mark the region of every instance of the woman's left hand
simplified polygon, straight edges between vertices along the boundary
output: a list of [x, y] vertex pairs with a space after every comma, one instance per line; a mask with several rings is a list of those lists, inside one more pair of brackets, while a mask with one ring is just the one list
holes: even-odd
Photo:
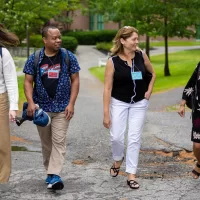
[[9, 113], [9, 117], [10, 121], [15, 121], [16, 115], [17, 117], [17, 112], [14, 110], [10, 110]]
[[149, 100], [151, 95], [151, 92], [148, 91], [146, 92], [144, 98], [145, 96], [145, 99]]

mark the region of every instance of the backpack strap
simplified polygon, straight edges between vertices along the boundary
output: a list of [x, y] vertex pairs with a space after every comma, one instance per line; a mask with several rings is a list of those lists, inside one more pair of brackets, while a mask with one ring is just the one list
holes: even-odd
[[137, 50], [137, 51], [144, 61], [144, 58], [142, 50]]
[[[37, 67], [39, 59], [39, 57], [41, 50], [37, 50], [35, 53], [34, 62], [34, 78], [36, 75], [37, 71]], [[68, 67], [68, 73], [70, 73], [70, 61], [68, 52], [65, 48], [61, 48], [62, 50], [66, 52], [66, 56], [65, 61]]]
[[0, 47], [0, 55], [2, 58], [2, 47]]
[[65, 50], [66, 56], [65, 61], [68, 67], [68, 73], [70, 73], [70, 63], [69, 54], [67, 50], [65, 48], [61, 48], [64, 52]]
[[37, 71], [37, 67], [39, 59], [39, 57], [41, 50], [37, 50], [35, 53], [34, 62], [34, 78], [36, 75]]
[[[144, 77], [145, 83], [146, 81], [147, 87], [148, 87], [150, 83], [152, 78], [152, 74], [147, 70], [145, 66], [144, 67], [145, 73]], [[142, 58], [142, 59], [144, 63], [144, 58], [143, 51], [141, 50], [139, 50], [137, 51]]]

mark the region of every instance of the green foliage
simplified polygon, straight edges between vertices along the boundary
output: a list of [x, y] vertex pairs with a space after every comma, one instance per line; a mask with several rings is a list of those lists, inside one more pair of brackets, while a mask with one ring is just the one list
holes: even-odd
[[[178, 41], [169, 40], [168, 42], [168, 46], [172, 46], [170, 47], [175, 46], [200, 46], [200, 41], [190, 40], [191, 41], [187, 40], [189, 41], [181, 40], [183, 41], [176, 40]], [[156, 47], [160, 46], [164, 46], [164, 41], [159, 41], [157, 42], [153, 42], [149, 43], [152, 45], [150, 46]]]
[[74, 37], [67, 36], [63, 36], [62, 39], [62, 47], [67, 49], [73, 52], [75, 52], [78, 45], [78, 42], [76, 38]]
[[41, 35], [32, 35], [31, 37], [30, 35], [29, 42], [30, 47], [42, 48], [44, 46], [43, 42], [42, 37]]
[[[62, 47], [67, 49], [73, 52], [75, 52], [78, 45], [78, 42], [76, 38], [68, 36], [63, 36], [62, 39]], [[37, 48], [41, 48], [45, 45], [43, 45], [43, 41], [41, 35], [34, 35], [30, 36], [30, 46], [33, 47]]]
[[[104, 15], [104, 20], [107, 21], [111, 20], [115, 22], [121, 22], [123, 18], [120, 12], [118, 10], [120, 9], [116, 5], [118, 1], [114, 0], [106, 1], [108, 0], [86, 0], [88, 7], [88, 12], [94, 14], [99, 14]], [[124, 16], [127, 17], [127, 16], [128, 15]]]
[[30, 32], [35, 32], [35, 30], [39, 30], [41, 26], [42, 25], [47, 22], [51, 18], [58, 14], [62, 11], [66, 4], [66, 2], [61, 0], [50, 0], [46, 1], [40, 0], [25, 0], [27, 1], [21, 0], [14, 1], [12, 0], [0, 0], [1, 9], [0, 12], [0, 22], [6, 25], [6, 27], [10, 30], [15, 32], [20, 38], [20, 39], [24, 39], [24, 38], [26, 34], [26, 28], [28, 25]]
[[24, 92], [24, 86], [23, 88], [24, 84], [24, 74], [23, 76], [19, 76], [17, 77], [18, 79], [18, 83], [19, 97], [19, 110], [21, 110], [23, 106], [23, 103], [26, 102], [26, 98]]
[[121, 23], [121, 25], [128, 25], [136, 27], [139, 31], [140, 34], [145, 34], [148, 36], [146, 42], [146, 52], [149, 56], [149, 37], [161, 35], [165, 38], [165, 61], [164, 72], [166, 76], [170, 76], [170, 72], [168, 62], [168, 41], [167, 43], [168, 37], [174, 37], [174, 36], [191, 38], [195, 36], [195, 31], [193, 27], [200, 22], [199, 18], [200, 4], [200, 0], [148, 0], [111, 0], [108, 2], [105, 0], [88, 0], [88, 4], [91, 8], [92, 12], [97, 13], [104, 13], [104, 15], [110, 15], [111, 12], [114, 17], [114, 19]]
[[[95, 32], [89, 31], [78, 31], [74, 32], [68, 32], [66, 35], [69, 36], [75, 37], [78, 41], [79, 45], [92, 45], [96, 44], [96, 36]], [[65, 34], [64, 32], [63, 34], [64, 36]]]
[[94, 45], [98, 42], [109, 42], [113, 40], [115, 35], [117, 31], [113, 30], [103, 30], [101, 31], [85, 31], [67, 32], [63, 32], [63, 35], [71, 36], [75, 37], [80, 45]]
[[73, 23], [74, 17], [76, 15], [75, 11], [78, 10], [83, 10], [84, 8], [83, 3], [82, 5], [81, 0], [69, 0], [65, 1], [66, 3], [64, 11], [58, 15], [54, 16], [54, 19], [60, 23], [64, 26], [66, 30], [69, 30], [72, 23]]
[[100, 42], [102, 43], [97, 43], [96, 45], [96, 49], [105, 51], [109, 52], [112, 47], [113, 43], [112, 45], [112, 42], [106, 42], [108, 43], [104, 42]]

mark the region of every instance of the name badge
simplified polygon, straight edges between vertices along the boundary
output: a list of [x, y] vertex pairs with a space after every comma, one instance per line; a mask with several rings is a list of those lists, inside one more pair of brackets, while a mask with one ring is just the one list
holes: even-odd
[[141, 71], [136, 71], [138, 72], [131, 72], [132, 80], [142, 80], [142, 75]]
[[50, 78], [55, 79], [59, 78], [59, 71], [57, 70], [49, 70], [48, 73], [48, 78], [52, 79]]

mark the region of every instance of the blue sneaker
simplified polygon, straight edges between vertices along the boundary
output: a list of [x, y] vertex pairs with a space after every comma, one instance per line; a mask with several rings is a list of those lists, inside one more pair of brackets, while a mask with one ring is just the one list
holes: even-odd
[[52, 177], [53, 176], [48, 174], [46, 179], [45, 182], [47, 184], [49, 184], [52, 178]]
[[57, 175], [52, 175], [52, 177], [47, 187], [47, 189], [60, 190], [62, 190], [64, 188], [64, 184], [60, 177]]

